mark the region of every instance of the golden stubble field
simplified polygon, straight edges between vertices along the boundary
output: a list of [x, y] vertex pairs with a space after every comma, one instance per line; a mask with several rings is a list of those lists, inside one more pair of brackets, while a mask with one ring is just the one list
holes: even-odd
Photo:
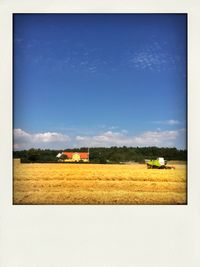
[[186, 204], [186, 165], [182, 164], [175, 164], [176, 170], [169, 170], [147, 169], [146, 165], [136, 164], [131, 165], [75, 164], [21, 164], [14, 161], [13, 196], [13, 203], [16, 204]]

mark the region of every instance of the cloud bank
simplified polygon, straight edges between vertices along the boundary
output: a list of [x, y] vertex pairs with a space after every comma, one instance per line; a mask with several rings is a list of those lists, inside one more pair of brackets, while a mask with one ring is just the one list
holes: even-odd
[[70, 136], [60, 133], [55, 132], [35, 133], [29, 133], [21, 129], [14, 129], [14, 150], [18, 150], [34, 148], [49, 149], [63, 149], [73, 147], [99, 147], [122, 146], [147, 146], [170, 147], [176, 147], [185, 148], [185, 142], [186, 130], [184, 129], [160, 131], [147, 131], [137, 135], [131, 135], [124, 131], [119, 132], [109, 131], [93, 135], [82, 135]]
[[64, 143], [66, 144], [70, 141], [70, 137], [66, 135], [59, 133], [55, 132], [35, 133], [29, 133], [21, 129], [14, 129], [14, 150], [19, 150], [23, 149], [36, 148], [62, 148]]

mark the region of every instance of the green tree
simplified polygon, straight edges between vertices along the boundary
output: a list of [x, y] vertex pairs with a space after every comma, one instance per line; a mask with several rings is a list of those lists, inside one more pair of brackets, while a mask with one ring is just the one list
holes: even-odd
[[30, 162], [34, 163], [39, 161], [40, 157], [40, 151], [36, 149], [32, 148], [33, 149], [28, 150], [28, 157], [27, 157]]

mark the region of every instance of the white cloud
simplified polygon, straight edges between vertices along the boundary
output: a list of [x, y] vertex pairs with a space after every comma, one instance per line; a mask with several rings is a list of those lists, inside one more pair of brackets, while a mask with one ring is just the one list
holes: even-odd
[[48, 148], [52, 146], [56, 148], [56, 147], [60, 146], [61, 148], [65, 143], [65, 147], [70, 140], [69, 136], [60, 133], [54, 132], [34, 133], [29, 133], [21, 129], [14, 129], [14, 149], [18, 150], [21, 149], [27, 149], [32, 147], [36, 148]]
[[134, 138], [134, 142], [135, 141], [139, 144], [137, 145], [152, 146], [173, 146], [173, 142], [179, 135], [179, 131], [177, 130], [173, 131], [148, 131]]
[[17, 139], [18, 140], [22, 138], [24, 140], [29, 140], [31, 136], [30, 134], [26, 132], [21, 129], [14, 129], [14, 135], [15, 139]]
[[154, 121], [152, 122], [158, 124], [171, 125], [175, 125], [180, 124], [180, 121], [172, 119], [168, 120], [158, 121]]
[[48, 132], [44, 133], [39, 133], [34, 135], [33, 137], [36, 142], [45, 142], [43, 143], [52, 142], [64, 142], [69, 140], [69, 137], [65, 135], [59, 133], [53, 132]]
[[169, 120], [165, 122], [170, 125], [175, 125], [181, 123], [177, 120]]
[[164, 42], [162, 43], [154, 42], [150, 45], [146, 45], [142, 47], [135, 51], [129, 51], [128, 54], [128, 63], [129, 67], [133, 67], [140, 70], [145, 69], [158, 72], [168, 69], [173, 69], [177, 68], [180, 64], [181, 57], [177, 55], [175, 56], [174, 56], [168, 52], [168, 49], [166, 49], [166, 43]]

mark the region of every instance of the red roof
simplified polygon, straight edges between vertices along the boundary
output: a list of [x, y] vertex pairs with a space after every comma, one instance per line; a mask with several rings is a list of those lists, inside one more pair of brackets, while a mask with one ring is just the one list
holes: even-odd
[[79, 154], [81, 159], [88, 159], [89, 157], [89, 153], [87, 152], [63, 152], [63, 154], [64, 154], [69, 158], [67, 159], [72, 159], [74, 153], [75, 154]]

